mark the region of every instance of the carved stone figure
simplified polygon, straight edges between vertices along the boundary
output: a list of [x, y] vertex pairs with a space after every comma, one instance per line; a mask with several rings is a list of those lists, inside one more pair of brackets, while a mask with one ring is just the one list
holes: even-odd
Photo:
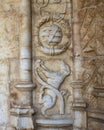
[[60, 87], [65, 78], [70, 74], [70, 69], [68, 65], [63, 61], [60, 61], [60, 70], [58, 71], [53, 71], [49, 69], [44, 65], [44, 61], [40, 60], [37, 60], [35, 63], [35, 72], [36, 78], [39, 83], [41, 86], [40, 92], [40, 96], [39, 103], [42, 103], [44, 105], [42, 109], [42, 114], [45, 115], [46, 115], [46, 111], [51, 108], [54, 107], [54, 106], [56, 102], [57, 97], [59, 98], [60, 102], [60, 114], [64, 114], [64, 101], [63, 96], [59, 89], [60, 89]]

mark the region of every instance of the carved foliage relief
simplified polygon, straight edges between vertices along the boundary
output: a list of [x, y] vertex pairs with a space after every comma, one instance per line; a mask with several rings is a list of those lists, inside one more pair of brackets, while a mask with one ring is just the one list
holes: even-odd
[[[85, 0], [80, 0], [79, 5], [79, 11], [80, 25], [81, 43], [83, 54], [84, 59], [83, 64], [83, 74], [84, 88], [83, 95], [88, 105], [88, 110], [90, 111], [91, 109], [94, 113], [94, 110], [98, 112], [99, 113], [103, 111], [104, 111], [104, 88], [104, 0], [89, 0], [83, 1]], [[99, 122], [94, 122], [94, 126], [92, 121], [91, 123], [89, 119], [88, 126], [89, 128], [87, 129], [104, 129]]]
[[97, 98], [93, 93], [95, 87], [99, 87], [99, 88], [104, 86], [103, 82], [103, 78], [104, 72], [103, 73], [104, 66], [103, 68], [104, 57], [103, 59], [104, 53], [104, 1], [102, 0], [90, 0], [92, 1], [86, 0], [87, 1], [81, 0], [79, 3], [79, 10], [80, 26], [81, 42], [83, 53], [84, 59], [84, 66], [83, 64], [84, 69], [83, 78], [84, 78], [85, 86], [86, 91], [85, 92], [86, 98], [88, 102], [90, 108], [91, 107], [96, 108], [97, 106]]
[[70, 85], [71, 77], [71, 68], [72, 64], [71, 59], [71, 17], [70, 3], [69, 0], [33, 0], [33, 30], [33, 43], [34, 71], [34, 82], [36, 82], [37, 87], [34, 101], [36, 106], [37, 106], [38, 112], [38, 118], [41, 117], [55, 118], [60, 119], [60, 117], [64, 118], [68, 118], [70, 114], [70, 110], [72, 98], [71, 96], [72, 92]]
[[90, 1], [84, 1], [80, 2], [79, 14], [80, 20], [80, 26], [81, 30], [80, 28], [81, 38], [82, 47], [84, 55], [85, 56], [100, 56], [104, 55], [104, 50], [103, 52], [104, 48], [104, 2], [103, 0], [97, 1], [99, 0], [92, 0]]

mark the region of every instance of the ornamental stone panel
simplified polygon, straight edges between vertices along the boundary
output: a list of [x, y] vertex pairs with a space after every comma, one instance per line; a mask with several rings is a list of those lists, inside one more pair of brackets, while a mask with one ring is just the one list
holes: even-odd
[[0, 0], [0, 130], [104, 130], [104, 0]]

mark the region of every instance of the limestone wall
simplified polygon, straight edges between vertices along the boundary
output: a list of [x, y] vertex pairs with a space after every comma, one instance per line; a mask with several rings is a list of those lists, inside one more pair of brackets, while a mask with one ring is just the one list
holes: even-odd
[[9, 129], [10, 125], [10, 111], [9, 113], [10, 107], [10, 89], [12, 82], [18, 78], [16, 75], [16, 60], [18, 59], [19, 51], [19, 37], [20, 29], [19, 31], [20, 24], [19, 19], [20, 21], [19, 12], [19, 1], [16, 0], [15, 2], [12, 0], [7, 0], [3, 1], [1, 0], [0, 3], [0, 130], [4, 130]]
[[84, 70], [83, 75], [83, 79], [85, 84], [84, 91], [84, 97], [88, 105], [88, 129], [91, 130], [99, 130], [97, 129], [103, 130], [104, 128], [103, 120], [104, 108], [104, 28], [104, 1], [102, 0], [96, 1], [98, 0], [91, 0], [89, 1], [83, 1], [79, 2], [79, 10], [80, 26], [81, 42], [83, 53], [84, 61], [83, 66]]
[[34, 0], [0, 0], [0, 130], [73, 130], [104, 130], [104, 0]]

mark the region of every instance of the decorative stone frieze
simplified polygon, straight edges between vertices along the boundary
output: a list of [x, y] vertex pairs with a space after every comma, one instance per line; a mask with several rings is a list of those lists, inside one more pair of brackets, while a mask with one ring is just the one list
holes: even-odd
[[34, 105], [37, 109], [36, 120], [37, 128], [40, 129], [56, 129], [63, 130], [72, 129], [72, 121], [73, 123], [71, 107], [72, 105], [72, 89], [70, 84], [71, 82], [70, 81], [72, 77], [72, 73], [71, 69], [72, 65], [72, 61], [71, 54], [72, 56], [71, 33], [72, 33], [71, 26], [71, 11], [69, 7], [71, 7], [71, 4], [69, 0], [57, 0], [59, 1], [53, 0], [48, 0], [42, 1], [38, 0], [34, 0], [33, 3], [33, 37], [32, 35], [33, 41], [33, 56], [34, 62], [33, 60], [34, 76], [34, 83], [35, 81], [37, 86], [36, 90], [34, 102]]

